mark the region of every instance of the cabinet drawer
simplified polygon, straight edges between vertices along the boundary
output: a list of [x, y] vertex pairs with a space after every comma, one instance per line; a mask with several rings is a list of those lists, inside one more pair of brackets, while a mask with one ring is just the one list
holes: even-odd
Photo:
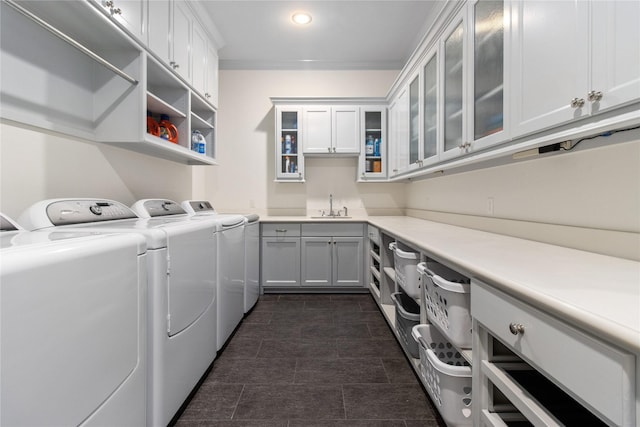
[[379, 245], [380, 245], [380, 234], [379, 229], [370, 225], [369, 224], [367, 230], [369, 239]]
[[262, 236], [269, 237], [299, 237], [301, 234], [301, 224], [297, 223], [262, 223]]
[[302, 236], [317, 237], [363, 237], [364, 233], [364, 223], [306, 223], [302, 225]]
[[[495, 336], [513, 351], [593, 412], [600, 415], [617, 425], [630, 425], [635, 422], [634, 411], [635, 402], [634, 391], [634, 357], [591, 337], [584, 333], [544, 313], [484, 284], [472, 281], [471, 298], [472, 316]], [[523, 331], [512, 333], [509, 325], [522, 325]]]

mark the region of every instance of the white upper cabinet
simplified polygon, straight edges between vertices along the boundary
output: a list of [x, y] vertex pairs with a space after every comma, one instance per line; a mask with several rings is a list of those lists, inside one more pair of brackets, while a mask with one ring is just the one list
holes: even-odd
[[359, 130], [359, 106], [336, 106], [320, 105], [318, 106], [307, 106], [302, 109], [303, 121], [303, 153], [308, 154], [359, 154], [360, 150]]
[[465, 78], [466, 64], [466, 53], [468, 46], [465, 42], [467, 21], [465, 15], [466, 10], [463, 10], [447, 29], [441, 43], [443, 61], [441, 65], [443, 71], [442, 78], [443, 102], [443, 148], [441, 152], [441, 159], [447, 159], [464, 153], [470, 145], [469, 140], [466, 136], [467, 125], [465, 121], [467, 100], [465, 90], [467, 82]]
[[[591, 103], [591, 112], [601, 111], [640, 99], [640, 1], [593, 1], [591, 12], [592, 73], [591, 85], [587, 94], [587, 101]], [[603, 93], [600, 100], [595, 102], [599, 92]], [[589, 100], [590, 93], [594, 101]]]
[[206, 84], [204, 96], [210, 103], [217, 107], [218, 105], [218, 78], [219, 74], [218, 70], [219, 64], [219, 60], [217, 50], [211, 42], [208, 47], [208, 51], [206, 63], [207, 70], [206, 77]]
[[473, 110], [468, 115], [468, 129], [469, 135], [468, 139], [471, 143], [470, 149], [475, 151], [505, 140], [510, 135], [504, 113], [509, 111], [509, 94], [508, 85], [504, 83], [508, 78], [505, 58], [509, 58], [508, 37], [510, 25], [505, 21], [509, 15], [505, 11], [505, 5], [503, 1], [490, 0], [477, 0], [472, 2], [469, 11], [471, 17], [470, 21], [469, 40], [470, 49], [468, 86], [469, 90], [468, 99], [473, 100], [472, 106]]
[[638, 47], [640, 12], [640, 3], [633, 1], [608, 2], [564, 1], [516, 1], [513, 5], [512, 21], [513, 31], [513, 130], [516, 135], [523, 135], [589, 116], [600, 111], [625, 104], [640, 98], [640, 51]]
[[409, 163], [409, 96], [408, 87], [404, 87], [391, 103], [389, 109], [389, 137], [391, 144], [389, 148], [390, 152], [389, 161], [390, 159], [390, 176], [395, 176], [407, 170]]
[[189, 54], [191, 45], [191, 22], [190, 13], [185, 4], [178, 1], [173, 2], [173, 16], [171, 38], [171, 60], [168, 64], [184, 79], [190, 82], [191, 75]]
[[134, 37], [146, 45], [147, 43], [146, 21], [147, 15], [147, 4], [148, 0], [91, 0], [95, 3], [101, 6], [105, 12], [123, 27]]
[[440, 101], [438, 79], [438, 68], [439, 64], [438, 60], [439, 56], [435, 48], [431, 53], [429, 53], [422, 69], [423, 81], [423, 124], [421, 160], [425, 163], [432, 163], [438, 159], [438, 143], [440, 135], [439, 116], [440, 118]]
[[360, 115], [360, 109], [356, 106], [339, 106], [332, 108], [332, 137], [333, 145], [332, 149], [334, 153], [343, 154], [353, 153], [358, 154], [360, 151], [359, 125]]
[[191, 64], [192, 74], [192, 87], [204, 97], [206, 90], [206, 86], [208, 82], [207, 63], [208, 48], [207, 43], [207, 37], [199, 24], [194, 21], [192, 25]]
[[303, 108], [302, 116], [303, 118], [303, 152], [306, 154], [326, 154], [332, 152], [331, 108], [328, 106], [311, 106]]
[[170, 36], [172, 3], [168, 0], [150, 0], [148, 6], [148, 48], [159, 57], [164, 63], [168, 64], [171, 60], [171, 43]]

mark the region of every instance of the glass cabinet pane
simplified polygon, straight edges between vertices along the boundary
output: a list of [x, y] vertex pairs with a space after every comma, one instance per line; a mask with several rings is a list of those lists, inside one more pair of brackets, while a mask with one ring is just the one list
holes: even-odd
[[503, 130], [503, 89], [504, 35], [503, 12], [504, 8], [503, 1], [485, 1], [481, 0], [475, 5], [474, 42], [475, 49], [474, 56], [474, 139], [478, 139]]
[[424, 126], [423, 149], [423, 158], [426, 159], [437, 154], [437, 114], [438, 108], [437, 85], [437, 53], [428, 61], [423, 70], [424, 80]]
[[463, 116], [463, 26], [461, 22], [446, 40], [444, 46], [444, 109], [445, 116], [444, 129], [445, 151], [446, 151], [462, 146]]
[[365, 123], [365, 173], [382, 173], [382, 168], [382, 111], [364, 111]]
[[298, 113], [294, 111], [283, 111], [281, 114], [281, 119], [282, 127], [281, 131], [280, 172], [283, 174], [295, 174], [299, 172], [298, 161]]
[[410, 108], [410, 130], [409, 128], [410, 136], [410, 156], [409, 163], [411, 164], [417, 162], [419, 158], [419, 83], [418, 76], [411, 83], [409, 88]]

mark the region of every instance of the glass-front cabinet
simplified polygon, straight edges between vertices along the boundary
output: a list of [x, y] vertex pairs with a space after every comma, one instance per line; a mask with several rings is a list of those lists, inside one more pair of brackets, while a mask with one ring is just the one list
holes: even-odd
[[438, 54], [436, 49], [428, 56], [426, 62], [422, 69], [423, 77], [423, 125], [422, 148], [422, 161], [427, 164], [436, 161], [438, 158], [439, 122], [439, 109], [440, 102], [438, 80]]
[[299, 141], [301, 110], [300, 108], [281, 106], [276, 106], [276, 168], [275, 180], [286, 182], [300, 182], [304, 180], [304, 158]]
[[465, 45], [466, 23], [464, 13], [460, 13], [447, 30], [445, 38], [442, 42], [443, 62], [443, 74], [442, 78], [443, 94], [443, 122], [444, 144], [441, 159], [446, 159], [465, 153], [469, 145], [464, 137], [466, 128], [465, 120], [465, 105], [466, 98], [464, 94], [465, 82], [464, 78], [466, 69], [465, 62]]
[[409, 86], [409, 163], [412, 165], [418, 163], [420, 159], [419, 145], [420, 137], [420, 85], [419, 76], [416, 76], [411, 82]]
[[474, 151], [504, 140], [506, 131], [504, 117], [506, 97], [505, 96], [505, 24], [504, 1], [480, 0], [472, 3], [473, 27], [473, 74], [470, 80], [473, 95], [473, 122], [470, 128], [472, 133], [472, 147]]
[[387, 176], [386, 163], [387, 152], [386, 145], [386, 106], [381, 105], [379, 106], [362, 106], [360, 110], [361, 117], [360, 121], [361, 125], [360, 137], [362, 146], [360, 152], [358, 181], [364, 181], [385, 180]]

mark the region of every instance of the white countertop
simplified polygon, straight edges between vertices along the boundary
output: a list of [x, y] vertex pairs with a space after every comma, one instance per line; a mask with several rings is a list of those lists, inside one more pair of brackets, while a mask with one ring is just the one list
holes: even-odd
[[320, 219], [304, 217], [260, 217], [263, 222], [334, 222], [339, 221], [368, 222], [400, 240], [423, 251], [429, 256], [447, 264], [465, 274], [489, 284], [573, 325], [607, 341], [640, 355], [640, 263], [633, 261], [517, 238], [403, 216], [393, 217], [372, 216], [368, 217], [344, 219]]

